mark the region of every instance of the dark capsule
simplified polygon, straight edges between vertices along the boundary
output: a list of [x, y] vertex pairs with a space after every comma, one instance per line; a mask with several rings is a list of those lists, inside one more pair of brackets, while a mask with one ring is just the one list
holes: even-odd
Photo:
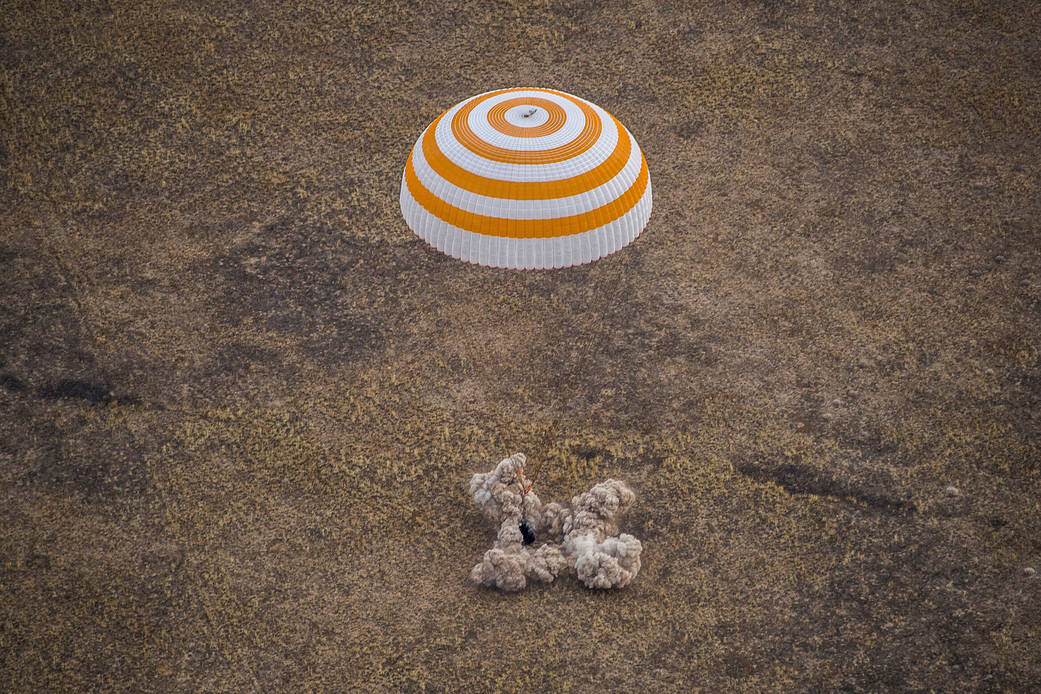
[[529, 521], [523, 520], [520, 524], [520, 530], [523, 537], [523, 545], [529, 545], [533, 544], [536, 538], [533, 526]]

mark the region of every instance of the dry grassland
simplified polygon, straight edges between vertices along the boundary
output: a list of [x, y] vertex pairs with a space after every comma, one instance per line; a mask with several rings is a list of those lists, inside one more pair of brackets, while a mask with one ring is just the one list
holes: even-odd
[[[1035, 2], [499, 2], [65, 2], [0, 0], [0, 688], [10, 691], [938, 691], [1027, 691], [1041, 680], [1041, 580], [1024, 569], [1041, 566], [1041, 11]], [[628, 126], [646, 152], [656, 203], [647, 231], [632, 247], [590, 266], [523, 274], [472, 267], [441, 256], [410, 235], [396, 206], [402, 165], [417, 135], [442, 109], [482, 91], [516, 84], [561, 88], [604, 106]], [[464, 493], [470, 476], [518, 449], [547, 461], [539, 494], [560, 500], [610, 475], [630, 481], [639, 499], [624, 528], [644, 541], [644, 569], [628, 589], [598, 594], [568, 580], [509, 596], [469, 586], [466, 574], [494, 537]]]

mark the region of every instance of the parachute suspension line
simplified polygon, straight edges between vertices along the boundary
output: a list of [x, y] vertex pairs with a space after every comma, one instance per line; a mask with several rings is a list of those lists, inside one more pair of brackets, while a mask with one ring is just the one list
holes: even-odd
[[[622, 260], [618, 271], [621, 275], [611, 291], [598, 291], [597, 295], [610, 297], [608, 302], [595, 325], [593, 340], [587, 342], [585, 350], [579, 346], [576, 350], [576, 358], [568, 374], [567, 382], [573, 399], [579, 390], [581, 378], [586, 374], [588, 365], [594, 354], [599, 354], [603, 348], [609, 331], [606, 329], [607, 319], [614, 309], [622, 292], [623, 283], [626, 287], [631, 287], [631, 282], [627, 281], [631, 275], [629, 271], [632, 260], [629, 256], [638, 252], [634, 244], [627, 251], [627, 256]], [[551, 424], [543, 438], [537, 458], [535, 476], [531, 478], [533, 484], [548, 462], [548, 453], [561, 428], [562, 413], [553, 418]], [[560, 412], [568, 406], [561, 394], [561, 389], [556, 389], [550, 410]], [[557, 410], [558, 403], [563, 406]], [[609, 279], [601, 282], [609, 282]]]
[[[498, 363], [486, 357], [488, 352], [487, 341], [480, 336], [488, 334], [487, 328], [491, 325], [492, 339], [496, 339], [508, 323], [508, 318], [494, 312], [490, 315], [480, 311], [481, 302], [471, 302], [466, 305], [470, 314], [464, 322], [469, 326], [464, 332], [464, 341], [467, 354], [462, 356], [467, 362], [467, 370], [480, 389], [474, 401], [483, 396], [485, 403], [480, 409], [482, 414], [490, 416], [492, 420], [492, 427], [496, 429], [507, 421], [507, 413], [503, 403], [506, 399], [493, 392], [494, 386], [502, 381], [494, 371]], [[516, 280], [515, 271], [496, 268], [481, 268], [494, 275], [490, 280], [493, 291], [508, 289], [506, 283], [512, 279]], [[503, 273], [501, 278], [495, 278], [494, 273]], [[502, 303], [495, 302], [496, 307], [502, 309]], [[494, 293], [485, 291], [484, 296], [490, 296]]]
[[554, 418], [549, 427], [544, 433], [533, 452], [534, 464], [535, 468], [531, 480], [532, 486], [537, 481], [548, 457], [548, 452], [559, 432], [559, 418]]
[[[519, 470], [519, 483], [524, 496], [530, 492], [541, 476], [552, 464], [550, 453], [554, 447], [562, 428], [562, 422], [566, 421], [569, 401], [576, 398], [594, 355], [601, 353], [608, 338], [608, 319], [612, 314], [624, 289], [632, 289], [630, 267], [634, 261], [627, 257], [620, 262], [618, 279], [611, 288], [602, 287], [594, 294], [609, 298], [604, 310], [598, 313], [591, 340], [579, 340], [576, 345], [574, 361], [570, 357], [570, 351], [561, 358], [561, 366], [566, 375], [561, 384], [566, 387], [555, 388], [547, 409], [554, 414], [542, 435], [535, 444], [532, 457], [530, 483], [525, 484], [523, 469]], [[482, 359], [481, 341], [476, 337], [476, 329], [481, 323], [478, 310], [469, 316], [470, 329], [465, 331], [464, 341], [468, 354], [462, 355], [467, 361], [472, 378], [479, 383], [486, 398], [492, 383], [492, 377], [484, 365], [487, 361]], [[491, 413], [498, 423], [505, 422], [506, 416], [500, 398], [496, 398]], [[537, 385], [533, 369], [529, 369], [527, 381], [531, 390]], [[612, 272], [600, 278], [599, 284], [604, 285], [611, 282]], [[639, 253], [634, 245], [627, 250], [627, 254]], [[502, 289], [503, 281], [495, 282], [498, 288]], [[569, 361], [572, 368], [566, 369]]]
[[630, 266], [632, 262], [632, 256], [638, 253], [638, 249], [634, 246], [629, 248], [619, 270], [619, 277], [610, 293], [610, 299], [604, 311], [600, 314], [595, 333], [595, 342], [590, 350], [585, 354], [585, 361], [579, 365], [584, 373], [589, 359], [593, 353], [599, 354], [605, 346], [610, 331], [606, 329], [608, 317], [614, 310], [622, 293], [623, 286], [627, 289], [631, 289], [631, 279]]

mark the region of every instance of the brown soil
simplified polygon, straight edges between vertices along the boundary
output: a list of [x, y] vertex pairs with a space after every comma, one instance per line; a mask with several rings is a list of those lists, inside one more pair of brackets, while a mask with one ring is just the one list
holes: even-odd
[[[1024, 569], [1041, 567], [1041, 7], [1036, 2], [724, 2], [280, 3], [2, 2], [0, 34], [0, 683], [21, 691], [879, 691], [1027, 691], [1041, 680], [1041, 580]], [[518, 84], [561, 88], [604, 106], [630, 128], [646, 153], [656, 196], [651, 224], [633, 246], [590, 266], [533, 274], [479, 268], [445, 258], [408, 233], [397, 206], [401, 167], [417, 135], [442, 110], [478, 92]], [[508, 596], [470, 586], [466, 574], [494, 537], [466, 496], [468, 477], [518, 449], [546, 462], [539, 493], [560, 500], [610, 475], [629, 480], [640, 496], [625, 528], [645, 541], [643, 571], [628, 589], [598, 594], [570, 580]]]

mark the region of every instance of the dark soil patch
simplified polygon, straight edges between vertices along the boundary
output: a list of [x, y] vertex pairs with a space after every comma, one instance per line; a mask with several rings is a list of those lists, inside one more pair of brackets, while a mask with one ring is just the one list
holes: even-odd
[[90, 383], [79, 380], [64, 379], [53, 386], [40, 387], [37, 392], [39, 396], [50, 399], [80, 399], [85, 400], [95, 405], [110, 402], [114, 395], [107, 383]]

